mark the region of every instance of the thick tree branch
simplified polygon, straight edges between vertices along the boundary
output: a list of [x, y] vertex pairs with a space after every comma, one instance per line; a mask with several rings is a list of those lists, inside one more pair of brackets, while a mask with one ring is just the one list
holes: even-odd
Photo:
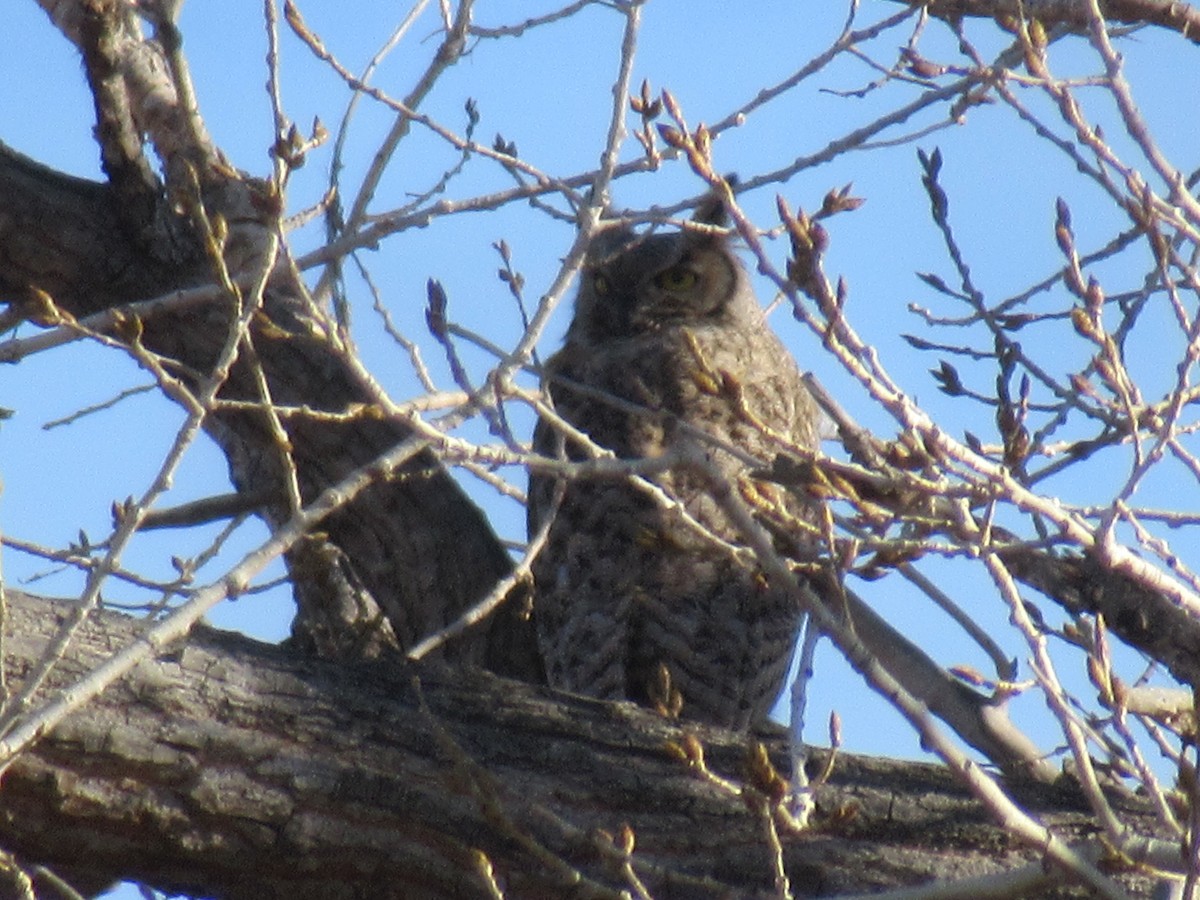
[[[1092, 22], [1091, 3], [1086, 0], [935, 0], [920, 3], [931, 15], [950, 20], [965, 17], [983, 17], [1003, 21], [1037, 20], [1046, 26], [1063, 26], [1073, 30], [1086, 31]], [[1174, 30], [1193, 42], [1200, 42], [1200, 10], [1181, 0], [1101, 0], [1099, 7], [1105, 19], [1132, 25], [1149, 24]], [[911, 0], [900, 0], [913, 5]]]
[[1200, 623], [1162, 594], [1122, 572], [1104, 566], [1093, 558], [1077, 555], [1057, 555], [1027, 547], [1015, 546], [998, 554], [1018, 579], [1050, 597], [1072, 614], [1102, 615], [1109, 629], [1130, 645], [1163, 664], [1180, 681], [1194, 687], [1200, 684]]
[[[143, 38], [134, 12], [118, 4], [57, 4], [48, 11], [63, 33], [80, 47], [96, 104], [103, 159], [111, 183], [104, 188], [65, 178], [0, 148], [0, 301], [46, 304], [77, 318], [182, 288], [232, 280], [271, 268], [269, 281], [216, 398], [242, 404], [213, 410], [203, 425], [228, 456], [233, 483], [245, 494], [275, 493], [260, 511], [276, 527], [301, 505], [412, 435], [411, 426], [388, 412], [390, 403], [342, 345], [332, 321], [313, 302], [290, 260], [276, 258], [282, 202], [279, 186], [239, 176], [212, 145], [193, 106], [185, 63], [177, 48]], [[427, 449], [323, 522], [323, 533], [295, 546], [287, 558], [300, 610], [294, 631], [303, 645], [326, 655], [357, 655], [394, 647], [405, 649], [457, 619], [511, 569], [511, 563], [478, 508], [467, 499], [432, 452]], [[165, 370], [195, 390], [210, 377], [248, 300], [231, 284], [209, 305], [149, 317], [132, 329], [140, 345], [163, 358]], [[541, 676], [528, 623], [510, 602], [484, 626], [447, 646], [444, 654], [533, 680]], [[164, 163], [166, 191], [149, 176], [138, 129], [146, 133]], [[320, 415], [278, 419], [272, 403], [312, 409]], [[388, 619], [390, 635], [379, 638], [379, 616]], [[160, 23], [160, 33], [177, 36], [169, 23]], [[46, 247], [61, 248], [57, 258], [44, 256]]]
[[[369, 663], [346, 666], [302, 658], [231, 634], [204, 630], [168, 658], [145, 665], [15, 761], [0, 784], [0, 842], [28, 862], [42, 863], [89, 890], [120, 876], [160, 887], [224, 898], [487, 897], [486, 866], [510, 897], [611, 896], [628, 885], [626, 863], [658, 898], [751, 897], [773, 895], [772, 855], [761, 810], [770, 807], [763, 794], [723, 786], [683, 760], [684, 731], [648, 712], [626, 705], [558, 697], [478, 672]], [[796, 895], [832, 894], [1014, 870], [1032, 861], [1041, 880], [1036, 851], [1014, 845], [937, 766], [841, 757], [831, 783], [820, 790], [817, 827], [801, 835], [783, 833], [785, 869]], [[68, 605], [9, 592], [8, 672], [19, 683], [68, 609]], [[118, 614], [98, 613], [46, 688], [57, 691], [135, 634], [139, 623]], [[1023, 800], [1062, 836], [1082, 840], [1092, 829], [1074, 790], [1031, 787]], [[721, 730], [690, 727], [714, 770], [739, 780], [745, 771], [745, 740]], [[1131, 829], [1148, 828], [1145, 814], [1125, 808]]]
[[[403, 648], [447, 624], [486, 593], [511, 565], [487, 523], [430, 452], [423, 452], [411, 465], [326, 521], [328, 550], [304, 549], [315, 555], [300, 564], [307, 573], [338, 560], [351, 562], [353, 574], [332, 573], [309, 594], [303, 593], [311, 578], [299, 583], [307, 639], [320, 643], [308, 630], [321, 630], [322, 607], [360, 608], [362, 600], [319, 590], [333, 583], [361, 586], [390, 620]], [[49, 295], [58, 310], [78, 318], [123, 304], [210, 282], [209, 265], [197, 248], [179, 242], [188, 229], [173, 219], [147, 254], [144, 233], [130, 237], [121, 219], [116, 195], [111, 188], [59, 175], [0, 145], [0, 299], [38, 313], [40, 296]], [[256, 354], [275, 402], [336, 413], [365, 408], [370, 414], [347, 415], [340, 419], [295, 417], [287, 423], [291, 457], [297, 469], [303, 496], [308, 499], [409, 436], [409, 427], [378, 409], [378, 399], [311, 305], [294, 271], [283, 265], [273, 277], [254, 334]], [[147, 348], [167, 358], [180, 375], [208, 372], [224, 340], [231, 311], [228, 299], [145, 319], [140, 339]], [[242, 409], [213, 413], [204, 424], [228, 455], [235, 485], [258, 496], [279, 479], [278, 449], [265, 415]], [[486, 639], [476, 634], [450, 648], [451, 654], [527, 678], [538, 678], [531, 636], [518, 616], [509, 611]], [[254, 184], [231, 177], [206, 194], [210, 212], [221, 211], [240, 230], [242, 246], [254, 246], [254, 232], [270, 228], [270, 210], [262, 211]], [[219, 398], [256, 402], [262, 401], [252, 366], [236, 364]], [[287, 517], [281, 499], [263, 510], [271, 522]]]

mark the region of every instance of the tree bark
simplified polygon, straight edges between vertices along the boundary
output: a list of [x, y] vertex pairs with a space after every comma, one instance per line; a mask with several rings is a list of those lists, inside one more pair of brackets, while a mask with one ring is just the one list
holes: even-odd
[[[303, 575], [293, 579], [302, 613], [303, 642], [327, 655], [358, 655], [381, 609], [401, 650], [448, 624], [484, 596], [512, 565], [479, 509], [466, 497], [432, 452], [425, 448], [395, 473], [381, 479], [323, 523], [322, 536], [295, 548], [287, 561]], [[160, 211], [159, 226], [132, 234], [114, 187], [60, 175], [0, 145], [0, 300], [41, 321], [60, 312], [81, 319], [130, 303], [213, 282], [213, 272], [188, 224]], [[309, 500], [412, 435], [408, 424], [386, 415], [309, 298], [292, 267], [281, 263], [273, 273], [251, 336], [273, 403], [344, 416], [289, 416], [283, 424], [303, 499]], [[275, 524], [287, 519], [279, 446], [261, 408], [219, 408], [204, 425], [227, 455], [234, 484]], [[175, 374], [193, 385], [210, 371], [229, 330], [233, 312], [229, 298], [214, 297], [206, 302], [144, 317], [137, 339]], [[541, 677], [531, 631], [512, 602], [497, 619], [451, 646], [447, 656], [534, 681]], [[230, 178], [206, 196], [210, 214], [220, 213], [244, 235], [270, 229], [270, 211], [259, 208], [253, 182]], [[259, 405], [263, 400], [252, 364], [239, 359], [217, 398]], [[52, 297], [54, 313], [39, 297]]]
[[[637, 707], [563, 696], [473, 670], [319, 661], [228, 633], [202, 629], [173, 654], [141, 667], [19, 757], [0, 781], [0, 842], [26, 863], [40, 863], [89, 892], [116, 878], [132, 878], [158, 888], [223, 898], [488, 898], [487, 869], [508, 898], [611, 897], [629, 885], [626, 862], [656, 899], [774, 896], [773, 856], [765, 833], [764, 798], [754, 787], [722, 788], [674, 751], [690, 733], [701, 742], [711, 770], [737, 780], [744, 775], [747, 738], [717, 729], [676, 725]], [[815, 896], [974, 876], [1037, 863], [1037, 850], [1016, 845], [939, 766], [840, 755], [830, 782], [820, 790], [815, 826], [802, 834], [781, 833], [786, 872], [795, 896]], [[7, 675], [19, 686], [71, 605], [8, 592]], [[44, 689], [50, 695], [138, 636], [139, 622], [116, 613], [96, 612]], [[1069, 840], [1094, 831], [1077, 793], [1067, 784], [1026, 788], [1023, 803]], [[1130, 829], [1148, 830], [1150, 817], [1126, 803], [1121, 808]], [[628, 858], [618, 847], [631, 836], [635, 848]], [[776, 761], [782, 758], [781, 741], [768, 739]]]
[[[1023, 20], [1038, 21], [1047, 26], [1062, 26], [1072, 30], [1085, 31], [1092, 26], [1093, 19], [1090, 4], [1084, 0], [952, 0], [934, 0], [923, 5], [931, 14], [951, 21], [965, 17], [981, 17], [993, 19], [1010, 25]], [[1106, 20], [1134, 24], [1150, 24], [1175, 31], [1193, 42], [1200, 42], [1200, 12], [1189, 3], [1172, 0], [1107, 0], [1099, 5]], [[914, 5], [913, 0], [899, 0]]]

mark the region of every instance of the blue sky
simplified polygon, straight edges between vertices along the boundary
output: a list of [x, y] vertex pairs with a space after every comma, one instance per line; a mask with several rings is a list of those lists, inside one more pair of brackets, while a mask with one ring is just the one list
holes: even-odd
[[[922, 192], [916, 150], [941, 148], [954, 223], [978, 284], [995, 300], [1062, 266], [1053, 238], [1054, 199], [1069, 200], [1080, 245], [1091, 250], [1124, 225], [1096, 191], [999, 105], [971, 109], [964, 122], [911, 142], [849, 154], [743, 199], [762, 224], [773, 225], [774, 192], [812, 211], [827, 191], [851, 182], [864, 207], [830, 222], [829, 272], [849, 280], [848, 316], [901, 384], [953, 433], [995, 434], [989, 411], [940, 395], [928, 371], [939, 361], [904, 344], [903, 332], [943, 340], [908, 309], [914, 303], [945, 315], [961, 313], [916, 278], [923, 270], [953, 278]], [[143, 490], [182, 418], [167, 402], [146, 393], [63, 427], [45, 430], [44, 424], [149, 380], [117, 352], [79, 344], [24, 361], [0, 380], [0, 405], [18, 413], [0, 427], [0, 530], [27, 540], [61, 546], [84, 528], [94, 540], [106, 533], [111, 501]], [[478, 103], [482, 143], [498, 132], [517, 144], [524, 158], [555, 176], [594, 167], [603, 143], [622, 21], [599, 6], [566, 23], [513, 39], [481, 41], [438, 85], [425, 110], [461, 132], [466, 98]], [[655, 0], [647, 5], [633, 83], [671, 88], [692, 124], [718, 121], [813, 56], [839, 33], [844, 5], [773, 0], [734, 5], [720, 0]], [[443, 387], [451, 386], [423, 324], [425, 279], [436, 276], [447, 287], [451, 317], [509, 347], [520, 332], [520, 319], [496, 273], [495, 240], [507, 240], [532, 302], [546, 289], [571, 241], [571, 230], [524, 205], [396, 236], [362, 256], [400, 328], [423, 344], [427, 359]], [[47, 164], [78, 175], [99, 177], [89, 99], [75, 54], [31, 0], [19, 0], [6, 11], [8, 33], [20, 36], [0, 60], [0, 140]], [[272, 125], [265, 90], [265, 41], [259, 4], [196, 0], [185, 6], [181, 25], [204, 119], [217, 142], [237, 167], [265, 176]], [[848, 96], [879, 76], [861, 60], [848, 56], [719, 138], [714, 155], [721, 169], [746, 175], [776, 169], [920, 95], [920, 86], [896, 84], [859, 98]], [[1192, 49], [1169, 35], [1142, 31], [1121, 43], [1140, 105], [1167, 153], [1186, 171], [1195, 166], [1200, 128], [1191, 112], [1197, 88]], [[884, 702], [867, 694], [833, 651], [823, 650], [810, 718], [820, 728], [830, 707], [840, 710], [848, 750], [917, 756], [919, 747]], [[310, 25], [349, 69], [359, 71], [402, 14], [391, 4], [358, 1], [302, 6]], [[316, 117], [335, 130], [349, 98], [343, 86], [286, 33], [282, 53], [285, 109], [302, 130]], [[771, 318], [804, 369], [812, 369], [861, 422], [890, 434], [890, 421], [784, 311]], [[374, 205], [377, 212], [395, 208], [453, 164], [453, 153], [419, 128], [398, 153]], [[420, 390], [403, 353], [384, 337], [362, 282], [351, 282], [355, 334], [368, 365], [398, 400]], [[943, 662], [987, 666], [922, 601], [891, 583], [869, 594], [884, 613], [929, 642]], [[623, 180], [613, 188], [617, 205], [641, 208], [694, 196], [702, 186], [684, 164], [675, 162], [654, 175]], [[285, 636], [292, 610], [285, 591], [219, 607], [211, 621], [271, 640]], [[1156, 397], [1173, 379], [1178, 341], [1166, 316], [1149, 322], [1136, 347], [1146, 393]], [[427, 15], [377, 75], [377, 85], [401, 97], [436, 47], [436, 16]], [[224, 460], [206, 443], [193, 449], [167, 502], [174, 504], [227, 489]], [[1007, 617], [976, 569], [957, 562], [943, 570], [976, 617], [1000, 633]], [[354, 186], [390, 119], [368, 102], [352, 127], [342, 184]], [[135, 545], [128, 564], [164, 576], [171, 555], [204, 546], [205, 534], [151, 533]], [[327, 144], [293, 178], [288, 207], [297, 212], [322, 195], [330, 156]], [[523, 539], [523, 512], [468, 477], [464, 480], [504, 537]], [[512, 184], [496, 166], [475, 159], [448, 193], [457, 199]], [[479, 4], [479, 25], [517, 21], [555, 4], [498, 0]], [[1099, 67], [1082, 42], [1072, 38], [1052, 52], [1052, 65], [1060, 72], [1091, 74]], [[1031, 332], [1022, 340], [1064, 367], [1081, 348], [1053, 332]], [[926, 58], [960, 64], [952, 34], [933, 22], [920, 45]], [[3, 576], [15, 585], [49, 570], [49, 565], [5, 550]], [[1074, 499], [1103, 500], [1108, 471], [1054, 486]], [[901, 29], [861, 49], [888, 66], [909, 32]], [[1084, 89], [1118, 149], [1128, 146], [1106, 100]], [[972, 22], [968, 32], [989, 55], [1005, 44], [991, 23]], [[78, 579], [60, 576], [33, 581], [29, 589], [69, 595]], [[1171, 484], [1150, 483], [1154, 502], [1190, 507]], [[894, 140], [938, 121], [939, 109], [882, 135]], [[994, 371], [962, 365], [963, 376], [983, 392], [990, 390]], [[866, 0], [863, 23], [894, 14], [899, 4]], [[263, 537], [252, 525], [230, 547], [226, 563]], [[293, 239], [297, 254], [319, 245], [320, 230], [311, 226]], [[1104, 272], [1125, 289], [1139, 284], [1139, 269]], [[546, 350], [552, 349], [570, 313], [564, 304], [554, 319]], [[1056, 121], [1043, 97], [1027, 90], [1030, 106]], [[1017, 704], [1032, 722], [1041, 714], [1039, 699]], [[1005, 647], [1022, 659], [1025, 651], [1009, 632]], [[481, 377], [487, 358], [466, 354]], [[778, 241], [771, 251], [779, 262], [787, 251]], [[640, 153], [631, 137], [624, 158]], [[115, 584], [106, 596], [127, 600]]]

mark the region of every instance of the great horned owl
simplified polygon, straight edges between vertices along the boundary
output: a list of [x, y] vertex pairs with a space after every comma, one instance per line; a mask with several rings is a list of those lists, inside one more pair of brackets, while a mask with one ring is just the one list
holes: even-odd
[[[770, 584], [748, 555], [730, 552], [743, 538], [713, 498], [712, 484], [693, 467], [677, 466], [647, 476], [676, 505], [660, 503], [630, 479], [575, 478], [565, 483], [546, 543], [534, 564], [536, 634], [551, 686], [607, 699], [629, 698], [645, 703], [682, 700], [681, 714], [741, 729], [766, 716], [786, 674], [801, 614], [795, 598], [783, 587]], [[601, 233], [590, 246], [565, 346], [546, 363], [545, 377], [557, 414], [621, 459], [655, 458], [686, 441], [713, 463], [725, 482], [752, 500], [756, 516], [772, 527], [790, 554], [805, 540], [796, 520], [812, 520], [813, 511], [793, 496], [752, 476], [753, 464], [721, 447], [731, 446], [768, 465], [787, 443], [811, 449], [817, 444], [816, 410], [791, 356], [767, 326], [745, 272], [720, 232], [693, 228], [644, 236], [622, 227]], [[530, 486], [528, 527], [533, 535], [549, 514], [556, 494], [554, 477], [533, 475]], [[585, 452], [542, 419], [535, 430], [534, 445], [541, 452], [585, 459]], [[710, 225], [724, 222], [725, 206], [712, 196], [697, 209], [696, 220]]]

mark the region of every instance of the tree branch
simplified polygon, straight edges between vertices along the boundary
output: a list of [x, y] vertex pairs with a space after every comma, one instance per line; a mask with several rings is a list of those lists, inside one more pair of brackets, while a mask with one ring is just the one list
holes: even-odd
[[[936, 0], [915, 4], [910, 0], [900, 0], [911, 5], [922, 5], [933, 16], [949, 20], [965, 17], [982, 17], [1004, 21], [1037, 20], [1046, 26], [1064, 26], [1074, 31], [1088, 31], [1092, 22], [1091, 6], [1086, 0]], [[1100, 7], [1105, 19], [1132, 25], [1148, 24], [1166, 28], [1177, 32], [1192, 42], [1200, 42], [1200, 10], [1181, 0], [1102, 0]]]
[[[91, 891], [120, 876], [162, 888], [227, 898], [486, 897], [485, 867], [509, 897], [617, 896], [633, 870], [656, 898], [773, 897], [773, 850], [763, 834], [768, 799], [751, 786], [726, 786], [747, 773], [745, 739], [718, 729], [677, 726], [632, 705], [557, 696], [478, 672], [374, 663], [339, 665], [304, 658], [228, 633], [200, 630], [176, 652], [135, 672], [50, 734], [12, 765], [0, 786], [0, 841], [27, 863], [45, 864], [77, 886]], [[782, 833], [783, 865], [797, 896], [866, 890], [1006, 871], [1012, 878], [1032, 861], [1042, 887], [1048, 885], [1036, 850], [1015, 845], [938, 766], [842, 756], [830, 783], [820, 789], [814, 829], [802, 834]], [[71, 605], [9, 592], [8, 674], [19, 684]], [[103, 611], [93, 616], [46, 689], [58, 691], [136, 634], [138, 621]], [[1082, 840], [1092, 829], [1075, 790], [1030, 787], [1021, 799], [1063, 838]], [[1149, 829], [1147, 813], [1127, 804], [1122, 811], [1131, 830]], [[706, 763], [688, 762], [684, 747], [701, 745]], [[774, 759], [785, 759], [781, 740], [772, 741]]]
[[[361, 585], [389, 619], [403, 649], [443, 627], [484, 596], [512, 565], [478, 508], [468, 500], [431, 452], [422, 452], [395, 478], [382, 482], [326, 521], [327, 549], [300, 563], [307, 573], [334, 560], [351, 560], [353, 578], [337, 572], [318, 584]], [[181, 247], [179, 237], [187, 228], [174, 227], [159, 235], [153, 252], [145, 252], [145, 234], [127, 238], [113, 188], [57, 174], [0, 145], [0, 196], [5, 197], [5, 215], [0, 222], [0, 300], [34, 309], [37, 295], [49, 295], [57, 309], [78, 319], [116, 306], [211, 282], [210, 265], [198, 248]], [[368, 409], [370, 414], [288, 418], [288, 444], [304, 498], [311, 498], [411, 435], [411, 427], [379, 406], [388, 402], [341, 348], [331, 329], [310, 303], [296, 273], [285, 265], [273, 274], [251, 335], [273, 401], [328, 412]], [[278, 484], [278, 445], [266, 415], [252, 406], [263, 401], [254, 368], [241, 360], [233, 369], [218, 398], [248, 402], [209, 414], [204, 427], [228, 455], [234, 485], [256, 496]], [[141, 321], [140, 341], [187, 380], [209, 371], [227, 334], [231, 299], [219, 295], [203, 306], [161, 311]], [[451, 655], [536, 681], [540, 675], [529, 625], [507, 605], [496, 620], [447, 648]], [[208, 213], [219, 213], [239, 231], [229, 240], [244, 249], [256, 246], [256, 234], [270, 229], [273, 212], [260, 204], [255, 183], [226, 175], [220, 186], [205, 192]], [[313, 597], [300, 596], [302, 608], [360, 609], [361, 599], [314, 590]], [[281, 498], [260, 511], [276, 525], [289, 514]], [[296, 581], [301, 593], [314, 581]]]

